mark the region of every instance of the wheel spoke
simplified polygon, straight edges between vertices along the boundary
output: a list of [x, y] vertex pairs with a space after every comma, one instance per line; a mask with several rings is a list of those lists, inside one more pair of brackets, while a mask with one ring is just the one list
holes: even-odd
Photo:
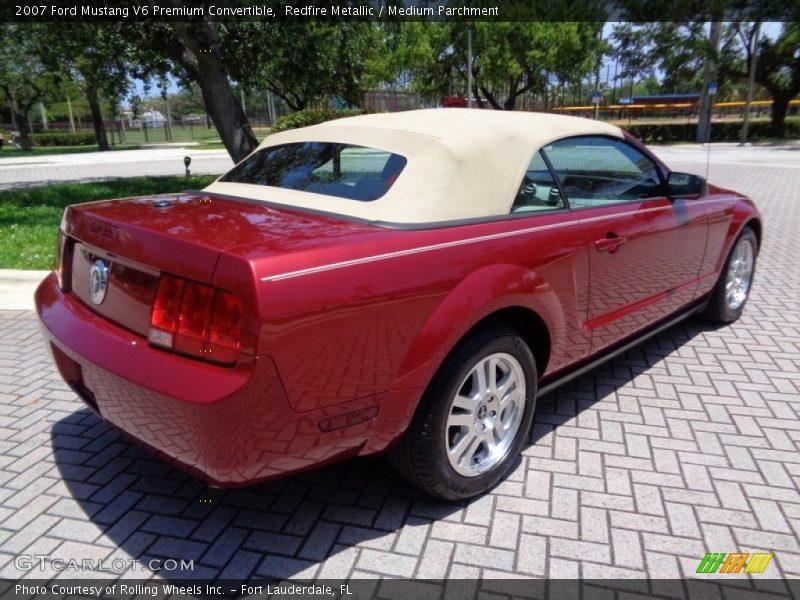
[[451, 414], [448, 419], [447, 423], [448, 427], [454, 427], [458, 426], [463, 427], [471, 427], [475, 424], [475, 419], [473, 415], [469, 414]]
[[517, 397], [519, 393], [518, 389], [515, 384], [501, 399], [499, 408], [499, 410], [501, 416], [505, 410], [512, 405], [517, 403]]
[[473, 459], [480, 447], [484, 441], [479, 435], [474, 435], [470, 444], [465, 454], [465, 458], [470, 462], [474, 462]]
[[488, 386], [487, 390], [491, 392], [496, 392], [497, 388], [497, 368], [498, 362], [496, 358], [492, 357], [484, 361], [486, 372], [486, 378]]
[[474, 394], [481, 398], [485, 395], [488, 389], [488, 385], [485, 361], [484, 361], [475, 366], [473, 372], [475, 379], [475, 386], [473, 389]]
[[468, 448], [475, 438], [475, 434], [471, 431], [467, 431], [458, 441], [456, 444], [448, 449], [451, 459], [457, 463], [461, 463], [464, 456]]
[[473, 414], [478, 401], [476, 397], [468, 397], [460, 394], [456, 395], [453, 401], [453, 407], [461, 409], [468, 412], [469, 414]]
[[493, 431], [493, 436], [497, 438], [497, 443], [502, 442], [506, 435], [508, 430], [503, 422], [498, 419], [498, 421]]
[[459, 464], [465, 466], [469, 466], [472, 462], [473, 457], [484, 440], [472, 431], [468, 431], [450, 451], [451, 457]]
[[496, 395], [501, 398], [505, 396], [510, 386], [514, 386], [515, 382], [512, 371], [508, 369], [497, 383], [496, 391]]

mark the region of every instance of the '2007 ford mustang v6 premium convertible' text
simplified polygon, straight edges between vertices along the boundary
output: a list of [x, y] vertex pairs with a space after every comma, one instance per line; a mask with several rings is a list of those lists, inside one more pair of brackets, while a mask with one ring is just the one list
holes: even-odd
[[203, 191], [89, 203], [67, 208], [61, 222], [58, 267], [37, 289], [36, 302], [44, 333], [61, 375], [95, 412], [156, 451], [215, 485], [244, 485], [344, 458], [387, 450], [398, 471], [431, 494], [448, 499], [471, 497], [494, 485], [512, 465], [528, 435], [538, 395], [689, 314], [700, 313], [717, 322], [733, 322], [742, 312], [749, 293], [763, 227], [751, 200], [692, 175], [673, 172], [618, 127], [596, 121], [553, 115], [446, 109], [354, 117], [272, 135], [257, 150]]

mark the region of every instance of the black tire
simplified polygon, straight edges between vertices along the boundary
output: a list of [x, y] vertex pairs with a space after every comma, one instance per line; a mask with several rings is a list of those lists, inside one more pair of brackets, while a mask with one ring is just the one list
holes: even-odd
[[[533, 417], [537, 392], [537, 376], [535, 360], [531, 350], [517, 332], [510, 327], [498, 325], [480, 330], [460, 343], [445, 360], [425, 392], [407, 430], [401, 439], [389, 452], [389, 459], [398, 472], [412, 483], [432, 496], [446, 500], [460, 500], [478, 495], [495, 486], [514, 464], [528, 435]], [[516, 429], [509, 441], [504, 457], [492, 466], [487, 455], [487, 472], [465, 477], [454, 469], [448, 456], [448, 445], [452, 443], [452, 425], [447, 425], [458, 392], [463, 390], [466, 382], [479, 364], [494, 355], [513, 357], [524, 378], [526, 388], [515, 397], [525, 396], [524, 408], [516, 409], [521, 415]], [[500, 399], [495, 399], [498, 410], [488, 415], [498, 415], [495, 420], [499, 424], [506, 409], [501, 409]], [[464, 426], [471, 436], [477, 437], [470, 427]], [[480, 424], [476, 417], [475, 428], [486, 426]], [[488, 454], [489, 446], [481, 446]], [[509, 360], [506, 364], [513, 365], [515, 361]], [[481, 458], [475, 456], [476, 465]]]
[[[734, 243], [728, 256], [702, 315], [704, 319], [714, 323], [725, 324], [733, 322], [739, 318], [743, 312], [752, 286], [752, 280], [755, 272], [758, 249], [758, 240], [753, 230], [747, 226], [741, 233]], [[749, 244], [752, 252], [752, 267], [750, 271], [749, 280], [744, 297], [740, 304], [732, 306], [726, 296], [726, 286], [731, 276], [731, 264], [739, 249], [742, 244]]]

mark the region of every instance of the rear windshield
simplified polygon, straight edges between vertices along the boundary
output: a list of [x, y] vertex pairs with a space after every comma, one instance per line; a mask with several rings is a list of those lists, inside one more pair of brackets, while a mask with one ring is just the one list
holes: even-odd
[[264, 148], [252, 154], [222, 177], [219, 181], [268, 186], [310, 192], [360, 201], [372, 201], [384, 195], [392, 185], [407, 163], [405, 157], [382, 150], [353, 145], [323, 142], [305, 142], [279, 145]]

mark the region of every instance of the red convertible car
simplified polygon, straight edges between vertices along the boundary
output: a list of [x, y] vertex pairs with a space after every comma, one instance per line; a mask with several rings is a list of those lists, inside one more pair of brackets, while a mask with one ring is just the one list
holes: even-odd
[[621, 129], [598, 121], [545, 114], [450, 109], [358, 116], [272, 135], [254, 152], [203, 191], [88, 203], [67, 208], [61, 223], [58, 264], [35, 292], [43, 332], [61, 375], [91, 409], [137, 440], [214, 485], [245, 485], [349, 457], [386, 451], [403, 476], [431, 494], [446, 499], [467, 498], [489, 489], [509, 470], [529, 435], [537, 397], [642, 339], [696, 312], [723, 324], [739, 318], [748, 296], [763, 230], [759, 213], [745, 196], [709, 185], [698, 176], [673, 172]]

